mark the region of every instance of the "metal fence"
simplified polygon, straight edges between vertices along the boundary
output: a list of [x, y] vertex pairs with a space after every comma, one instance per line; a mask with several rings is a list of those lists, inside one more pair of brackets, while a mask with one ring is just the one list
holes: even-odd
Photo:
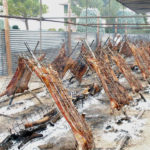
[[[24, 44], [24, 42], [28, 42], [28, 43], [32, 50], [35, 46], [38, 40], [39, 42], [40, 38], [40, 32], [38, 31], [26, 31], [14, 30], [10, 30], [10, 44], [11, 50], [12, 64], [12, 68], [13, 72], [14, 72], [17, 66], [17, 62], [19, 54], [24, 53], [22, 52], [27, 52], [27, 50]], [[57, 56], [61, 46], [64, 41], [66, 44], [66, 48], [67, 46], [68, 36], [67, 32], [56, 32], [46, 31], [42, 31], [42, 51], [46, 52], [50, 63], [56, 56]], [[5, 35], [4, 31], [0, 31], [0, 73], [1, 77], [3, 75], [7, 75], [7, 60], [6, 56], [5, 39]], [[80, 42], [80, 38], [85, 38], [85, 33], [72, 33], [71, 39], [72, 47], [73, 49], [79, 40]], [[96, 34], [94, 33], [92, 33], [88, 35], [89, 37], [89, 42], [91, 42], [93, 40], [97, 41], [96, 40]], [[80, 45], [76, 48], [79, 49]], [[39, 47], [36, 49], [39, 50]], [[96, 41], [95, 44], [96, 46]]]
[[[20, 54], [23, 52], [27, 52], [27, 50], [24, 44], [25, 41], [27, 41], [32, 50], [34, 48], [36, 44], [40, 39], [39, 35], [40, 35], [39, 31], [25, 31], [15, 30], [11, 30], [10, 33], [10, 43], [12, 59], [12, 68], [13, 72], [16, 70], [18, 58], [19, 54]], [[49, 62], [49, 63], [54, 60], [54, 59], [58, 54], [61, 47], [64, 42], [66, 42], [66, 47], [67, 45], [68, 40], [68, 36], [67, 32], [56, 32], [46, 31], [42, 31], [42, 51], [45, 52], [46, 52], [46, 57], [48, 58]], [[7, 72], [7, 60], [6, 56], [5, 39], [5, 35], [4, 31], [0, 31], [0, 76], [9, 74]], [[86, 37], [86, 33], [82, 33], [72, 32], [71, 37], [71, 42], [72, 48], [73, 50], [75, 46], [81, 39]], [[87, 37], [87, 41], [88, 41], [90, 45], [94, 39], [94, 43], [92, 45], [92, 49], [94, 50], [97, 44], [97, 34], [95, 33], [88, 33]], [[128, 37], [132, 40], [141, 39], [148, 40], [149, 42], [150, 36], [150, 35], [147, 34], [145, 35], [140, 34], [138, 35], [129, 34]], [[113, 34], [100, 34], [99, 40], [104, 41], [110, 36], [111, 36], [112, 38]], [[76, 57], [78, 52], [79, 52], [81, 45], [80, 43], [76, 49], [76, 52], [71, 56], [74, 58]]]
[[[27, 31], [11, 30], [10, 33], [10, 43], [12, 59], [12, 65], [13, 73], [15, 70], [17, 65], [17, 61], [18, 55], [19, 54], [23, 52], [26, 52], [27, 50], [24, 44], [24, 42], [28, 42], [28, 43], [32, 50], [34, 48], [36, 44], [40, 39], [39, 35], [39, 31]], [[62, 32], [63, 33], [42, 31], [42, 49], [45, 50], [49, 50], [50, 55], [52, 55], [52, 58], [56, 56], [61, 45], [66, 39], [66, 33]], [[7, 62], [6, 55], [5, 42], [5, 38], [4, 31], [1, 31], [0, 33], [1, 37], [0, 42], [0, 75], [7, 75]]]

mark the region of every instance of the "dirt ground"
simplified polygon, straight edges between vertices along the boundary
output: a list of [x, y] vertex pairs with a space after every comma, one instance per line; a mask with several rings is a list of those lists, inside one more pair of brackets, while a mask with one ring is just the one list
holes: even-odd
[[[110, 114], [110, 108], [109, 101], [104, 92], [100, 92], [102, 93], [96, 96], [87, 98], [88, 99], [84, 101], [83, 107], [82, 108], [80, 103], [79, 106], [79, 111], [82, 110], [81, 112], [86, 114], [86, 119], [87, 121], [90, 125], [92, 129], [94, 137], [95, 144], [95, 148], [98, 149], [115, 149], [119, 143], [121, 141], [119, 140], [113, 140], [111, 139], [115, 137], [105, 137], [108, 135], [104, 133], [104, 128], [107, 123], [108, 120], [112, 120], [121, 115], [122, 115], [122, 112], [117, 112], [116, 111], [115, 116]], [[25, 116], [29, 116], [33, 114], [39, 113], [39, 109], [50, 109], [54, 106], [52, 98], [47, 94], [43, 94], [43, 92], [47, 89], [43, 88], [43, 85], [37, 78], [33, 77], [31, 81], [29, 86], [31, 90], [38, 89], [34, 91], [38, 96], [38, 92], [39, 93], [44, 96], [39, 96], [43, 104], [42, 105], [38, 102], [36, 98], [33, 97], [33, 95], [27, 92], [25, 95], [17, 96], [19, 97], [15, 98], [13, 103], [14, 105], [9, 108], [6, 109], [6, 111], [13, 110], [13, 106], [18, 108], [23, 107], [23, 108], [20, 112], [18, 109], [18, 112], [13, 114], [10, 113], [9, 116], [13, 117], [13, 119], [6, 117], [0, 115], [0, 143], [4, 138], [5, 137], [1, 137], [2, 132], [3, 133], [9, 133], [8, 129], [12, 128], [16, 121], [21, 119]], [[130, 138], [127, 144], [125, 145], [124, 150], [149, 150], [150, 144], [150, 107], [149, 109], [145, 109], [145, 111], [140, 120], [144, 120], [144, 123], [142, 127], [139, 135], [137, 135], [138, 138], [134, 137]], [[0, 86], [1, 92], [4, 90], [8, 83], [11, 78], [12, 77], [0, 77]], [[128, 116], [135, 116], [135, 117], [142, 111], [139, 109], [132, 109], [131, 110], [132, 106], [128, 106], [126, 111]], [[8, 106], [9, 100], [7, 96], [6, 96], [0, 99], [0, 110], [5, 107], [9, 107]], [[96, 80], [94, 75], [93, 79], [88, 82], [87, 79], [83, 81], [82, 86], [91, 82], [95, 82]], [[144, 96], [148, 102], [149, 105], [150, 98], [150, 94], [145, 93]], [[72, 86], [68, 87], [70, 90], [74, 89], [79, 90], [78, 86], [76, 86], [76, 89], [73, 84]], [[26, 105], [25, 101], [28, 102], [28, 101], [32, 101], [31, 106], [29, 102], [29, 107], [23, 106]], [[137, 95], [133, 95], [135, 100], [136, 99], [140, 97]], [[144, 87], [146, 84], [142, 80]], [[112, 131], [112, 134], [118, 135]], [[53, 149], [51, 148], [47, 148], [47, 150], [48, 150]], [[65, 134], [69, 136], [68, 137], [71, 135]], [[40, 144], [38, 145], [42, 145], [44, 144]], [[16, 106], [17, 103], [18, 106]], [[73, 137], [72, 134], [71, 137]], [[34, 140], [33, 143], [34, 145]], [[24, 147], [23, 150], [25, 149]]]
[[[149, 150], [150, 148], [150, 111], [145, 111], [144, 116], [143, 114], [142, 118], [147, 120], [146, 123], [143, 128], [142, 134], [140, 138], [140, 140], [129, 142], [128, 146], [124, 149], [129, 150]], [[149, 100], [150, 100], [150, 96], [149, 98], [146, 99]]]

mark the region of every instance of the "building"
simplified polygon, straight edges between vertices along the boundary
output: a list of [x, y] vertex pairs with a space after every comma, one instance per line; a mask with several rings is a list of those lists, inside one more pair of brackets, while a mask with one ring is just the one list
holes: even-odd
[[[46, 0], [48, 1], [43, 1], [43, 4], [46, 4], [48, 7], [48, 12], [45, 14], [43, 14], [43, 17], [63, 17], [67, 15], [67, 13], [64, 13], [68, 11], [66, 9], [68, 5], [68, 0]], [[47, 22], [42, 22], [42, 28], [43, 30], [56, 29], [58, 31], [60, 29], [66, 30], [67, 28], [67, 26], [63, 23], [49, 22], [45, 21]], [[18, 25], [21, 31], [22, 30], [26, 30], [25, 24], [24, 20], [13, 19], [9, 19], [9, 23], [11, 27], [14, 25]], [[40, 25], [38, 21], [29, 20], [29, 30], [38, 30], [40, 29]], [[57, 19], [57, 21], [64, 21], [64, 19]], [[62, 5], [62, 4], [66, 4], [67, 5]]]
[[[64, 17], [68, 17], [69, 15], [69, 5], [68, 0], [65, 1], [65, 2], [61, 4], [63, 6], [64, 10]], [[76, 27], [77, 29], [76, 25], [71, 25], [71, 28], [72, 32], [76, 32]], [[76, 23], [78, 21], [76, 20], [78, 19], [75, 18], [71, 19], [72, 24], [73, 23]], [[70, 16], [75, 17], [77, 16], [73, 13], [72, 12], [70, 8]], [[64, 23], [64, 25], [66, 28], [67, 31], [68, 25], [67, 23]], [[68, 19], [64, 19], [64, 22], [69, 22], [68, 21]]]

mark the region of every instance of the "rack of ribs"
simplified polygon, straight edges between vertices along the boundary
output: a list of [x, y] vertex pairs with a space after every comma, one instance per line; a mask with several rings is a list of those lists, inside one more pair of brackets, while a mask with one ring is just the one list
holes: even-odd
[[141, 84], [131, 72], [131, 70], [127, 65], [124, 59], [121, 55], [116, 53], [116, 54], [111, 55], [111, 58], [115, 63], [118, 67], [120, 71], [125, 77], [130, 85], [134, 93], [135, 92], [139, 92], [143, 88]]
[[81, 83], [83, 75], [84, 75], [87, 70], [87, 66], [84, 64], [80, 58], [80, 56], [75, 60], [74, 60], [71, 58], [67, 56], [65, 49], [65, 44], [63, 44], [58, 55], [55, 59], [51, 64], [54, 69], [58, 72], [60, 78], [62, 79], [65, 75], [68, 70], [72, 71], [71, 72], [77, 80], [77, 82], [78, 80], [80, 84]]
[[[126, 89], [116, 80], [118, 80], [115, 76], [111, 67], [107, 61], [105, 63], [105, 59], [101, 59], [93, 58], [87, 51], [84, 45], [82, 45], [81, 52], [82, 50], [83, 57], [84, 57], [86, 62], [89, 64], [90, 68], [92, 68], [97, 74], [99, 78], [102, 83], [102, 85], [106, 93], [110, 100], [111, 108], [119, 110], [125, 105], [130, 103], [128, 102], [132, 100], [132, 97], [128, 95], [128, 93]], [[104, 57], [102, 58], [107, 58], [106, 54], [103, 54]]]
[[[29, 69], [24, 62], [24, 58], [23, 57], [19, 57], [18, 62], [18, 66], [10, 82], [6, 88], [6, 89], [2, 94], [1, 92], [0, 97], [4, 96], [5, 95], [10, 96], [15, 94], [16, 93], [22, 93], [26, 90], [28, 90], [28, 84], [30, 80], [32, 73]], [[44, 53], [43, 55], [42, 55], [37, 59], [40, 61], [42, 61], [44, 59], [45, 55]]]
[[59, 77], [58, 73], [57, 73], [50, 64], [48, 68], [40, 65], [40, 67], [32, 60], [25, 60], [30, 69], [35, 72], [35, 73], [41, 80], [46, 86], [48, 90], [55, 102], [58, 108], [70, 126], [73, 132], [78, 144], [79, 149], [84, 150], [91, 150], [93, 147], [93, 138], [92, 133], [84, 118], [79, 114], [74, 105], [71, 98], [68, 94], [67, 90], [64, 88], [60, 78]]
[[134, 45], [130, 43], [129, 45], [131, 49], [133, 55], [135, 59], [136, 63], [140, 70], [144, 79], [146, 79], [150, 77], [150, 72], [146, 66], [143, 62], [143, 58], [142, 60], [140, 53], [139, 55], [139, 51], [138, 48]]

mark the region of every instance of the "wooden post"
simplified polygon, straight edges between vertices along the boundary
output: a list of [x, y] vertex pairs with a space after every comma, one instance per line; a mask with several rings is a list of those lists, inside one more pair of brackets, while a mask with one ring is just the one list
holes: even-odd
[[[6, 50], [7, 61], [8, 71], [8, 75], [11, 75], [12, 73], [12, 61], [11, 54], [10, 45], [10, 41], [9, 36], [10, 38], [9, 31], [9, 23], [8, 18], [5, 18], [4, 21], [5, 32], [5, 36]], [[8, 7], [7, 0], [3, 0], [4, 15], [8, 16]]]
[[42, 20], [41, 22], [43, 12], [42, 11], [42, 0], [40, 0], [40, 51], [42, 51]]
[[[100, 18], [97, 18], [97, 25], [98, 23], [97, 28], [97, 47], [99, 45], [100, 39], [100, 25], [99, 27], [100, 22]], [[100, 16], [100, 15], [99, 14], [99, 16]]]
[[[70, 24], [68, 24], [68, 45], [69, 55], [70, 55], [72, 51], [71, 40], [71, 24]], [[68, 15], [69, 19], [68, 22], [70, 23], [71, 21], [70, 16], [71, 18], [71, 5], [72, 4], [68, 3]]]
[[[115, 33], [116, 35], [118, 31], [118, 27], [117, 26], [119, 25], [115, 25]], [[118, 23], [118, 18], [115, 19], [116, 24]]]
[[[126, 24], [125, 27], [125, 35], [127, 35], [127, 26]], [[127, 24], [127, 20], [126, 23]]]
[[88, 0], [86, 0], [86, 41], [87, 39], [87, 31], [88, 33], [87, 29], [88, 30], [87, 22], [88, 10]]

